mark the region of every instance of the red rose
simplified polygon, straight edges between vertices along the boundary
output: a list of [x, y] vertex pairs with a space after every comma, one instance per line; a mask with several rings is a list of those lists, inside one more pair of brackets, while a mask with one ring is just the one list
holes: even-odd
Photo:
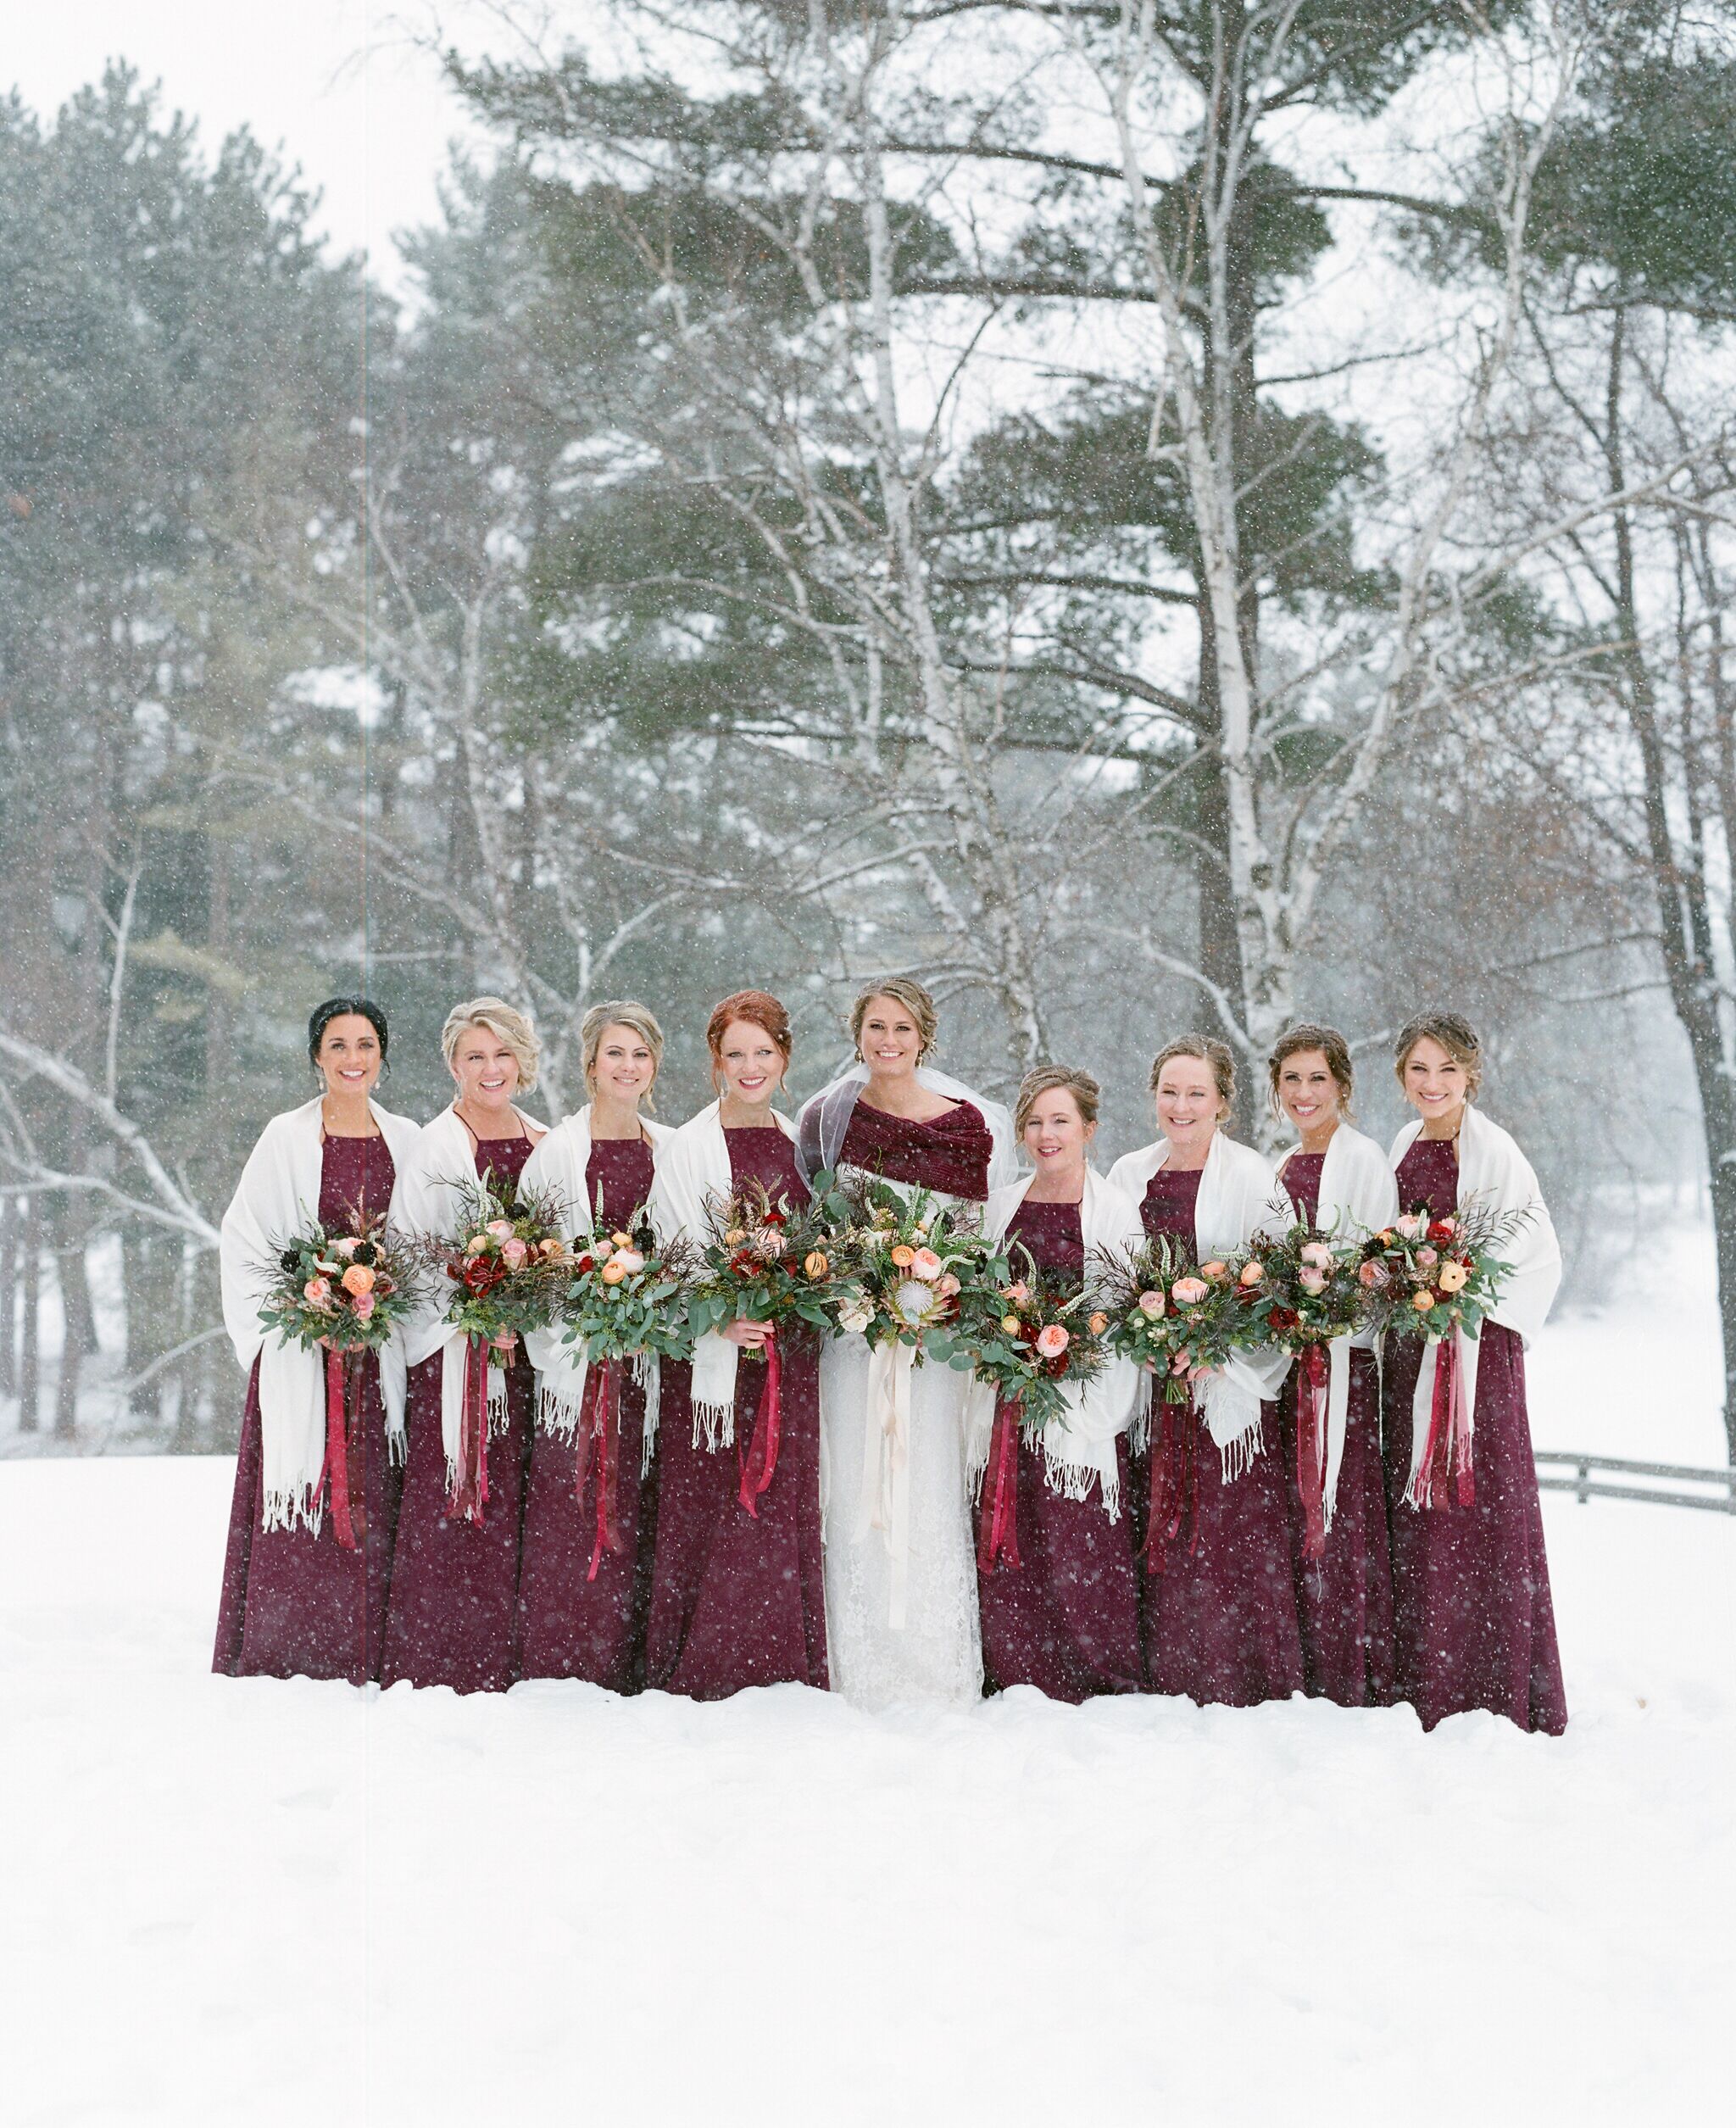
[[1434, 1243], [1452, 1242], [1455, 1238], [1455, 1227], [1446, 1221], [1436, 1221], [1428, 1228], [1428, 1239]]
[[582, 1274], [588, 1273], [594, 1267], [595, 1259], [591, 1254], [587, 1253], [578, 1259], [576, 1267], [576, 1273]]
[[1297, 1327], [1300, 1319], [1297, 1312], [1288, 1308], [1274, 1307], [1268, 1315], [1268, 1323], [1276, 1330], [1289, 1330]]
[[787, 1223], [785, 1216], [775, 1211], [767, 1211], [763, 1217], [762, 1223], [767, 1226], [781, 1228]]
[[487, 1292], [498, 1284], [504, 1274], [504, 1267], [498, 1260], [479, 1256], [468, 1259], [463, 1269], [463, 1283], [472, 1294], [480, 1295]]

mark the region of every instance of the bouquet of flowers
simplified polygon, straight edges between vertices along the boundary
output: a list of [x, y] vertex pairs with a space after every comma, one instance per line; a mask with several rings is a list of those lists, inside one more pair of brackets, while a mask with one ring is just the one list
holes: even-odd
[[1154, 1373], [1166, 1402], [1190, 1402], [1193, 1370], [1218, 1368], [1235, 1353], [1269, 1341], [1257, 1311], [1264, 1272], [1259, 1258], [1209, 1259], [1202, 1263], [1174, 1237], [1161, 1235], [1131, 1251], [1103, 1256], [1098, 1278], [1101, 1304], [1108, 1317], [1107, 1340], [1110, 1350]]
[[465, 1177], [456, 1184], [461, 1205], [455, 1229], [448, 1235], [422, 1238], [424, 1261], [453, 1281], [444, 1320], [467, 1340], [463, 1415], [448, 1512], [481, 1524], [487, 1500], [487, 1446], [489, 1431], [501, 1432], [505, 1423], [506, 1380], [500, 1366], [491, 1364], [491, 1352], [509, 1356], [526, 1331], [548, 1328], [557, 1319], [571, 1277], [573, 1262], [561, 1231], [562, 1206], [554, 1193], [523, 1194], [514, 1181], [491, 1173], [485, 1178]]
[[383, 1214], [364, 1214], [358, 1208], [339, 1223], [318, 1223], [286, 1244], [275, 1259], [259, 1319], [286, 1343], [324, 1349], [326, 1389], [326, 1451], [314, 1497], [331, 1481], [335, 1535], [341, 1546], [357, 1550], [365, 1535], [365, 1452], [359, 1435], [364, 1360], [384, 1346], [419, 1302], [424, 1289], [411, 1247], [387, 1230]]
[[621, 1371], [630, 1364], [648, 1389], [653, 1362], [688, 1356], [693, 1340], [685, 1310], [685, 1284], [692, 1267], [692, 1253], [683, 1243], [661, 1248], [643, 1206], [618, 1230], [598, 1229], [577, 1241], [565, 1267], [568, 1281], [561, 1309], [561, 1341], [581, 1350], [589, 1366], [576, 1428], [576, 1499], [583, 1501], [594, 1446], [597, 1461], [597, 1535], [587, 1579], [596, 1579], [603, 1550], [617, 1555], [623, 1547], [616, 1518]]
[[970, 1367], [995, 1390], [995, 1414], [979, 1507], [978, 1570], [990, 1572], [1003, 1552], [1012, 1568], [1020, 1566], [1016, 1532], [1016, 1440], [1021, 1429], [1036, 1437], [1051, 1423], [1066, 1423], [1066, 1389], [1088, 1382], [1104, 1368], [1108, 1318], [1088, 1286], [1071, 1287], [1038, 1270], [1026, 1250], [1015, 1245], [1026, 1275], [1010, 1275], [1020, 1267], [1012, 1256], [996, 1258], [990, 1269], [1004, 1276], [984, 1278], [961, 1290], [957, 1327], [934, 1347], [955, 1367]]
[[774, 1201], [762, 1184], [754, 1184], [715, 1200], [708, 1208], [708, 1230], [687, 1288], [687, 1328], [695, 1340], [740, 1317], [774, 1326], [763, 1347], [767, 1373], [750, 1446], [743, 1462], [739, 1497], [748, 1513], [757, 1515], [757, 1499], [770, 1485], [776, 1468], [781, 1412], [781, 1337], [804, 1328], [827, 1336], [837, 1334], [836, 1245], [817, 1200], [793, 1208], [782, 1195]]
[[910, 1349], [918, 1365], [932, 1350], [933, 1336], [956, 1320], [965, 1285], [977, 1283], [993, 1253], [975, 1223], [974, 1211], [943, 1204], [925, 1189], [907, 1195], [876, 1178], [865, 1176], [826, 1190], [818, 1201], [832, 1230], [836, 1271], [835, 1315], [841, 1330], [865, 1337], [872, 1348], [895, 1342]]
[[1503, 1215], [1487, 1206], [1474, 1206], [1436, 1217], [1419, 1206], [1366, 1239], [1357, 1275], [1371, 1297], [1371, 1314], [1383, 1333], [1420, 1338], [1438, 1349], [1422, 1451], [1406, 1492], [1414, 1506], [1429, 1507], [1453, 1480], [1460, 1505], [1474, 1503], [1472, 1431], [1455, 1331], [1476, 1337], [1512, 1267], [1496, 1254], [1526, 1215]]

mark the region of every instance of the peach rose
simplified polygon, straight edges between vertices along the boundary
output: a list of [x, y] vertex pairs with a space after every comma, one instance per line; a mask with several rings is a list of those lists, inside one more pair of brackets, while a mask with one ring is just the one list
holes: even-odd
[[548, 1237], [544, 1239], [539, 1245], [540, 1252], [545, 1258], [556, 1258], [564, 1252], [565, 1244], [558, 1237]]
[[1435, 1295], [1428, 1288], [1422, 1288], [1413, 1293], [1411, 1301], [1412, 1307], [1419, 1312], [1427, 1312], [1435, 1305]]
[[1089, 1328], [1093, 1335], [1099, 1337], [1103, 1335], [1108, 1328], [1108, 1317], [1101, 1312], [1093, 1312], [1089, 1318]]
[[347, 1262], [353, 1257], [356, 1250], [360, 1245], [360, 1237], [347, 1237], [327, 1241], [326, 1245], [332, 1253], [341, 1256]]
[[1449, 1261], [1441, 1266], [1436, 1282], [1444, 1293], [1451, 1294], [1460, 1291], [1468, 1281], [1470, 1273], [1465, 1266], [1455, 1262]]
[[1316, 1296], [1324, 1291], [1327, 1282], [1326, 1273], [1316, 1267], [1308, 1264], [1299, 1270], [1299, 1282], [1304, 1290]]
[[1057, 1357], [1066, 1350], [1071, 1342], [1070, 1334], [1061, 1324], [1053, 1323], [1043, 1326], [1036, 1340], [1036, 1349], [1040, 1356], [1048, 1359]]
[[1401, 1215], [1395, 1223], [1398, 1234], [1407, 1239], [1413, 1239], [1422, 1228], [1423, 1222], [1416, 1214]]
[[497, 1219], [487, 1223], [486, 1231], [498, 1239], [504, 1241], [513, 1235], [513, 1228], [511, 1223], [504, 1219]]
[[307, 1281], [303, 1290], [304, 1298], [313, 1307], [323, 1309], [329, 1307], [331, 1302], [331, 1288], [330, 1281], [323, 1277], [315, 1277]]
[[609, 1238], [615, 1246], [620, 1249], [630, 1249], [632, 1245], [632, 1238], [630, 1234], [620, 1232], [614, 1232]]
[[1389, 1282], [1389, 1274], [1386, 1266], [1378, 1259], [1371, 1258], [1362, 1262], [1359, 1267], [1357, 1274], [1359, 1281], [1366, 1289], [1377, 1290], [1385, 1287]]
[[1204, 1277], [1185, 1276], [1173, 1282], [1170, 1290], [1172, 1297], [1183, 1306], [1197, 1305], [1207, 1298], [1210, 1289]]
[[925, 1247], [915, 1251], [909, 1267], [915, 1278], [932, 1284], [939, 1278], [943, 1268], [942, 1261], [933, 1250]]
[[1008, 1314], [1001, 1319], [1001, 1328], [1008, 1335], [1017, 1335], [1021, 1327], [1020, 1319], [1016, 1315]]
[[1260, 1284], [1264, 1277], [1264, 1266], [1259, 1261], [1251, 1259], [1242, 1267], [1238, 1275], [1239, 1283], [1244, 1287], [1252, 1287]]
[[1029, 1297], [1029, 1290], [1026, 1282], [1019, 1281], [1004, 1290], [1004, 1296], [1022, 1305]]
[[618, 1255], [603, 1265], [599, 1276], [604, 1284], [613, 1286], [617, 1285], [623, 1282], [628, 1274], [626, 1267]]
[[376, 1283], [376, 1274], [370, 1267], [351, 1263], [342, 1274], [342, 1284], [346, 1291], [355, 1296], [370, 1294]]
[[829, 1267], [828, 1258], [822, 1251], [816, 1250], [809, 1253], [804, 1259], [803, 1267], [806, 1275], [814, 1279], [818, 1279], [825, 1276]]
[[465, 1245], [465, 1255], [475, 1256], [485, 1252], [488, 1246], [488, 1236], [480, 1234], [472, 1236]]
[[1304, 1263], [1323, 1269], [1329, 1269], [1333, 1262], [1333, 1252], [1329, 1245], [1323, 1242], [1312, 1241], [1303, 1244], [1299, 1257]]
[[1200, 1265], [1200, 1276], [1210, 1282], [1220, 1282], [1227, 1274], [1227, 1267], [1221, 1260], [1213, 1260]]
[[901, 1269], [909, 1268], [913, 1265], [916, 1252], [910, 1245], [901, 1243], [894, 1245], [890, 1251], [890, 1260], [894, 1266]]
[[611, 1260], [614, 1264], [619, 1267], [624, 1277], [632, 1276], [644, 1268], [645, 1258], [642, 1253], [630, 1247], [618, 1250]]
[[944, 1273], [938, 1283], [938, 1291], [943, 1297], [950, 1298], [957, 1295], [961, 1290], [960, 1282], [956, 1276], [949, 1273]]

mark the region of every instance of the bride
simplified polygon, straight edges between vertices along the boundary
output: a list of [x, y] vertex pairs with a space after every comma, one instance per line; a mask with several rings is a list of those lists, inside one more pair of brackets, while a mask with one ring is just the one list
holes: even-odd
[[[969, 1376], [932, 1362], [907, 1373], [908, 1397], [896, 1394], [887, 1354], [877, 1359], [862, 1338], [847, 1336], [828, 1343], [821, 1362], [821, 1457], [826, 1604], [832, 1688], [871, 1709], [911, 1698], [975, 1700], [982, 1690], [977, 1589], [965, 1471], [963, 1418]], [[1010, 1116], [926, 1063], [938, 1031], [934, 1001], [919, 983], [891, 977], [860, 994], [849, 1018], [858, 1061], [805, 1105], [799, 1117], [801, 1150], [807, 1171], [854, 1170], [949, 1200], [977, 1204], [1017, 1174]]]

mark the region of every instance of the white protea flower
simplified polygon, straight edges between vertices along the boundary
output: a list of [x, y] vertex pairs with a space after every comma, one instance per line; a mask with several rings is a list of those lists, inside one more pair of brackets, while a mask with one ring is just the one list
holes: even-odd
[[926, 1320], [935, 1305], [936, 1296], [930, 1286], [911, 1278], [901, 1283], [893, 1297], [893, 1309], [901, 1320], [910, 1325], [919, 1325]]

